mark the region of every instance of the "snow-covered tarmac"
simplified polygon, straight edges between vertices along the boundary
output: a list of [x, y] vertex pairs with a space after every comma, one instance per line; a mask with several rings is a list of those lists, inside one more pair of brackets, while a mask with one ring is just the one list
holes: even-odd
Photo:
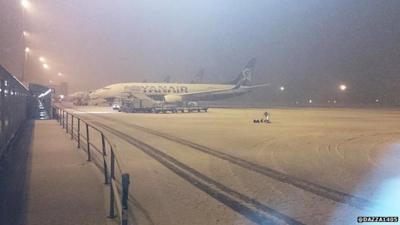
[[[208, 113], [148, 114], [131, 114], [114, 112], [108, 108], [92, 107], [76, 108], [76, 113], [100, 126], [116, 145], [116, 150], [124, 168], [132, 177], [131, 187], [133, 211], [138, 224], [270, 224], [357, 224], [357, 216], [371, 215], [376, 216], [400, 216], [400, 174], [399, 170], [400, 156], [400, 110], [345, 109], [210, 109]], [[271, 114], [272, 124], [256, 124], [253, 120], [262, 118], [265, 110]]]

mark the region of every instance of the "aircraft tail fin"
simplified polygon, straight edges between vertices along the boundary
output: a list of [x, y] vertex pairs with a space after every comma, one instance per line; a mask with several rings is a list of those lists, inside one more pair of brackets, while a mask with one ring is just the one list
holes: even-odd
[[201, 83], [203, 82], [204, 74], [204, 68], [200, 68], [202, 69], [196, 74], [194, 78], [190, 83]]
[[253, 73], [256, 61], [255, 57], [254, 59], [253, 57], [246, 65], [241, 72], [238, 77], [234, 80], [229, 83], [237, 86], [238, 87], [242, 85], [250, 85], [251, 83]]
[[169, 75], [165, 77], [163, 81], [165, 83], [170, 83], [171, 79], [171, 75], [170, 77]]

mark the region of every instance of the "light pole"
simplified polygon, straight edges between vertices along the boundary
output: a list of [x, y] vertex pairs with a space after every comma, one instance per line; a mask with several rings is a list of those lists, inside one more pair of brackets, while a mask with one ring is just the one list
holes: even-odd
[[[333, 103], [335, 104], [339, 101], [336, 100], [339, 100], [341, 104], [346, 104], [346, 97], [345, 93], [347, 92], [348, 88], [348, 86], [344, 83], [342, 83], [338, 85], [339, 92], [341, 92], [337, 95], [337, 99], [335, 96]], [[341, 93], [343, 94], [340, 94]]]
[[346, 91], [347, 87], [345, 84], [341, 84], [339, 87], [340, 90], [342, 91]]
[[24, 64], [28, 64], [29, 55], [30, 51], [31, 51], [29, 47], [26, 47], [24, 51], [25, 53], [25, 55], [23, 63], [23, 69], [21, 79], [21, 81], [24, 81], [25, 75], [25, 69], [26, 65]]
[[[22, 37], [22, 41], [24, 46], [25, 44], [25, 39], [28, 35], [28, 34], [25, 30], [25, 10], [29, 8], [30, 6], [30, 2], [27, 0], [21, 0], [22, 12], [22, 30], [23, 28]], [[23, 66], [22, 71], [21, 80], [23, 83], [25, 76], [25, 65], [27, 62], [29, 56], [30, 50], [28, 47], [26, 47], [23, 61]]]
[[27, 0], [21, 0], [21, 4], [24, 9], [28, 9], [30, 6], [30, 2]]

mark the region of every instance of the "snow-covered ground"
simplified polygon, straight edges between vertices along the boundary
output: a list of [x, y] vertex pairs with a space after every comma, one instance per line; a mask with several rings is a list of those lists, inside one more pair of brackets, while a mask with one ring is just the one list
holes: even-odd
[[[400, 199], [400, 174], [398, 165], [400, 161], [400, 111], [392, 110], [346, 109], [210, 109], [208, 113], [148, 114], [132, 114], [113, 112], [110, 108], [92, 107], [83, 107], [75, 109], [81, 116], [106, 126], [105, 132], [114, 142], [124, 168], [132, 176], [131, 191], [133, 195], [134, 214], [139, 224], [259, 224], [270, 221], [280, 224], [357, 224], [357, 216], [371, 215], [375, 216], [400, 215], [398, 203]], [[153, 148], [174, 158], [173, 160], [163, 156], [164, 164], [144, 152], [130, 142], [128, 137], [121, 138], [121, 133], [147, 144]], [[254, 123], [253, 119], [261, 119], [265, 111], [270, 112], [272, 124]]]

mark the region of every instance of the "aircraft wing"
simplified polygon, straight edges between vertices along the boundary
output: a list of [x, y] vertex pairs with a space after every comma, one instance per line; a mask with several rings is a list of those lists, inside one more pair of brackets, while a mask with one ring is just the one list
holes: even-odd
[[202, 91], [186, 93], [173, 94], [176, 95], [184, 97], [201, 96], [222, 93], [233, 90], [236, 88], [234, 87], [232, 88], [217, 89], [211, 90]]
[[147, 96], [146, 94], [138, 92], [123, 92], [125, 93], [127, 97], [136, 98], [134, 99], [142, 100], [153, 103], [159, 103], [159, 101], [157, 101]]
[[268, 86], [271, 84], [267, 83], [263, 83], [265, 84], [260, 84], [248, 86], [234, 86], [231, 88], [218, 89], [202, 91], [198, 92], [184, 93], [178, 94], [174, 94], [177, 95], [182, 96], [186, 96], [201, 95], [214, 94], [223, 93], [228, 91], [232, 91], [236, 90], [245, 89], [247, 90], [255, 88]]
[[247, 89], [251, 89], [261, 87], [271, 86], [270, 85], [269, 83], [265, 83], [263, 84], [259, 84], [248, 86], [242, 86], [239, 88]]
[[270, 84], [258, 84], [260, 85], [246, 86], [233, 86], [230, 88], [218, 89], [202, 91], [198, 92], [184, 93], [168, 95], [164, 96], [165, 101], [168, 102], [189, 101], [196, 101], [214, 99], [225, 96], [231, 96], [243, 94], [250, 91], [251, 89], [259, 87], [267, 86]]

